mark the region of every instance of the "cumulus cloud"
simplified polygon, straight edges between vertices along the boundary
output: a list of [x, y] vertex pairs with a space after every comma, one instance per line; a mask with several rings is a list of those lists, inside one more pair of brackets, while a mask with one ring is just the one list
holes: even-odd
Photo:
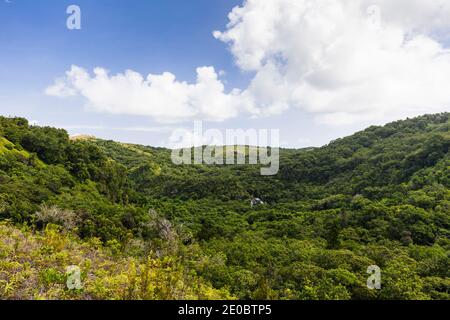
[[249, 87], [242, 94], [250, 97], [254, 104], [259, 107], [261, 115], [279, 113], [292, 106], [317, 114], [318, 119], [326, 123], [345, 124], [365, 120], [379, 119], [447, 110], [450, 102], [450, 51], [442, 45], [450, 27], [450, 2], [446, 0], [354, 0], [247, 0], [243, 6], [237, 7], [229, 14], [230, 21], [225, 32], [213, 32], [216, 38], [228, 43], [239, 67], [244, 70], [255, 72], [256, 76]]
[[192, 84], [178, 81], [173, 74], [150, 75], [145, 78], [138, 73], [131, 71], [111, 76], [102, 68], [95, 69], [93, 75], [79, 67], [73, 66], [62, 79], [56, 80], [53, 86], [47, 88], [46, 94], [60, 96], [84, 96], [92, 108], [99, 111], [151, 116], [157, 120], [174, 122], [195, 119], [219, 121], [236, 117], [243, 113], [254, 116], [267, 116], [281, 113], [290, 108], [295, 107], [314, 114], [319, 121], [332, 124], [347, 124], [367, 120], [388, 119], [449, 110], [450, 100], [450, 51], [445, 45], [450, 29], [450, 2], [446, 0], [263, 0], [248, 0], [231, 11], [226, 31], [213, 31], [214, 37], [228, 44], [239, 68], [255, 75], [247, 88], [227, 91], [213, 67], [197, 68], [197, 82]]
[[92, 74], [80, 67], [73, 65], [64, 78], [57, 79], [54, 84], [46, 89], [46, 95], [65, 97], [79, 95], [87, 99], [89, 107], [97, 111], [115, 114], [124, 114], [150, 116], [161, 122], [171, 122], [184, 121], [192, 119], [201, 119], [215, 121], [220, 121], [237, 116], [240, 112], [244, 111], [240, 91], [236, 90], [226, 93], [223, 85], [213, 67], [202, 67], [197, 69], [197, 80], [195, 84], [177, 81], [174, 75], [168, 72], [158, 75], [149, 75], [145, 78], [139, 73], [129, 70], [125, 72], [110, 76], [104, 68], [95, 68]]

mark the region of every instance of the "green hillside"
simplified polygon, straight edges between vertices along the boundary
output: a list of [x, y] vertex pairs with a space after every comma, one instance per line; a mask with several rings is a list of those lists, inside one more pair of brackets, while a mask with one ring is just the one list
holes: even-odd
[[[2, 259], [0, 263], [0, 287], [2, 299], [48, 299], [81, 299], [85, 300], [114, 299], [233, 299], [226, 292], [213, 289], [195, 276], [186, 272], [185, 268], [174, 259], [167, 257], [158, 259], [150, 258], [146, 260], [123, 256], [116, 252], [115, 247], [111, 244], [104, 246], [94, 238], [85, 241], [81, 241], [69, 234], [60, 233], [61, 228], [56, 226], [48, 226], [43, 233], [34, 234], [25, 228], [21, 230], [4, 223], [0, 223], [0, 252]], [[75, 265], [80, 268], [82, 287], [74, 290], [67, 290], [68, 275], [66, 272], [67, 266]]]
[[[171, 150], [93, 139], [70, 139], [65, 130], [30, 126], [25, 119], [0, 117], [0, 220], [7, 221], [0, 228], [0, 298], [131, 299], [229, 298], [252, 299], [450, 299], [450, 112], [395, 122], [382, 127], [372, 127], [322, 147], [299, 150], [280, 150], [280, 172], [274, 176], [260, 176], [259, 166], [243, 165], [174, 165], [170, 158]], [[66, 265], [84, 264], [89, 258], [82, 243], [98, 242], [95, 255], [105, 255], [109, 265], [104, 277], [85, 271], [86, 288], [78, 292], [68, 291], [61, 283]], [[138, 266], [155, 260], [155, 273], [176, 279], [162, 283], [157, 291], [126, 295], [123, 290], [132, 279], [124, 277], [125, 260]], [[47, 233], [56, 228], [69, 245], [64, 247], [65, 259], [48, 259], [36, 253], [46, 249]], [[367, 267], [378, 265], [382, 272], [382, 290], [367, 289]], [[18, 247], [25, 247], [26, 238], [38, 243], [34, 248], [18, 250], [11, 246], [12, 236]], [[101, 287], [104, 293], [96, 293], [91, 284], [113, 278]], [[259, 197], [265, 204], [252, 207], [249, 200]], [[184, 286], [181, 294], [165, 294], [157, 292], [175, 292], [178, 285]], [[37, 282], [41, 287], [39, 296], [31, 288]], [[18, 281], [25, 273], [34, 281]], [[173, 264], [163, 272], [165, 261]], [[52, 276], [38, 276], [49, 272]], [[34, 257], [27, 260], [22, 255]]]

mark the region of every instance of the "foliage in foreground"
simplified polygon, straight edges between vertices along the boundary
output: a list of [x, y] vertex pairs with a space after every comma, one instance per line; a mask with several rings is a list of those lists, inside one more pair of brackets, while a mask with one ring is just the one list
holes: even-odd
[[[0, 223], [0, 299], [156, 299], [160, 300], [171, 299], [230, 299], [231, 297], [227, 292], [214, 289], [194, 275], [187, 272], [183, 266], [178, 263], [175, 257], [137, 259], [118, 254], [112, 245], [105, 248], [98, 239], [93, 238], [88, 241], [81, 241], [75, 237], [61, 232], [61, 228], [49, 224], [43, 232], [35, 234], [26, 228], [20, 230], [6, 223]], [[78, 290], [69, 290], [67, 286], [68, 275], [67, 267], [71, 265], [77, 265], [81, 270], [81, 276], [82, 288]]]

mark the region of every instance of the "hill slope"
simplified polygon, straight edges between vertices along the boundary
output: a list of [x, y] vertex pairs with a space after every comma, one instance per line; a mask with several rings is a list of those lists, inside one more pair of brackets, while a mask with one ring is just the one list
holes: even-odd
[[[139, 261], [168, 258], [176, 260], [185, 271], [201, 278], [226, 295], [226, 291], [239, 298], [256, 299], [449, 299], [450, 205], [450, 113], [444, 113], [395, 122], [382, 127], [373, 127], [320, 148], [303, 150], [281, 150], [280, 171], [277, 176], [260, 176], [258, 166], [242, 165], [238, 166], [174, 165], [170, 159], [170, 150], [91, 139], [70, 139], [64, 130], [29, 126], [25, 119], [0, 118], [0, 220], [8, 219], [18, 225], [28, 224], [38, 231], [48, 225], [58, 225], [69, 234], [86, 240], [96, 238], [123, 256], [131, 256]], [[378, 264], [382, 271], [382, 290], [369, 290], [366, 285], [367, 267]], [[251, 208], [249, 201], [254, 197], [260, 197], [266, 204]]]
[[[140, 261], [135, 258], [123, 256], [116, 252], [112, 244], [104, 247], [94, 239], [83, 242], [68, 234], [61, 234], [61, 228], [54, 226], [47, 227], [44, 232], [36, 234], [26, 230], [20, 230], [4, 223], [0, 223], [0, 255], [2, 259], [0, 263], [0, 299], [81, 299], [85, 300], [98, 299], [203, 299], [228, 299], [233, 298], [225, 293], [212, 288], [194, 276], [185, 272], [184, 268], [175, 260], [169, 258]], [[73, 265], [80, 268], [81, 288], [74, 290], [67, 290], [67, 282], [76, 275], [66, 269]]]

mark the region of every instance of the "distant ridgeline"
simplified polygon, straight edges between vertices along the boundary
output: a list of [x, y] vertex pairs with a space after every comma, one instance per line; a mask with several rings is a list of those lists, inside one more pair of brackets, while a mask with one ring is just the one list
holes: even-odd
[[[215, 298], [266, 299], [450, 299], [450, 112], [394, 122], [382, 127], [372, 127], [319, 148], [280, 150], [280, 167], [277, 176], [261, 176], [259, 166], [237, 165], [174, 165], [171, 160], [171, 150], [107, 141], [88, 136], [70, 137], [64, 129], [30, 126], [26, 119], [0, 117], [0, 298], [20, 299], [47, 298], [74, 299], [92, 298], [141, 299]], [[75, 264], [80, 266], [86, 287], [84, 291], [71, 292], [65, 289], [64, 267]], [[367, 268], [374, 265], [381, 269], [381, 290], [367, 288]], [[110, 265], [108, 276], [102, 282], [90, 261], [93, 254], [96, 262]], [[176, 281], [148, 277], [145, 272], [164, 277], [163, 268], [175, 277]], [[66, 252], [64, 260], [46, 259], [59, 250]], [[161, 287], [156, 290], [144, 281], [157, 281]]]

